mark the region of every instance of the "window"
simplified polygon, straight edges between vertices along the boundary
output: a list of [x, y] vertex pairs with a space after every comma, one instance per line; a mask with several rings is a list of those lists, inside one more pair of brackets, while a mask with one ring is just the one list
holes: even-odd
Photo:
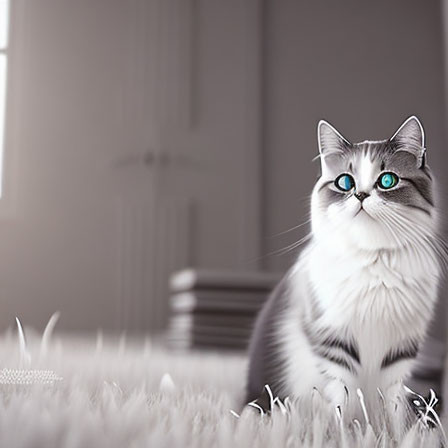
[[8, 58], [8, 51], [9, 19], [9, 0], [0, 0], [0, 197], [2, 196], [3, 176], [3, 160], [5, 136], [5, 121], [6, 99], [7, 74]]

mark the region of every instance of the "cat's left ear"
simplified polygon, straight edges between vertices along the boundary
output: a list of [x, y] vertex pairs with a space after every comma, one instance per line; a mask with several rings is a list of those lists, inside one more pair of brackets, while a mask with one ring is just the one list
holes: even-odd
[[331, 124], [324, 120], [320, 120], [317, 127], [317, 134], [321, 165], [321, 171], [322, 175], [326, 175], [334, 156], [339, 156], [344, 153], [345, 149], [351, 145], [348, 140], [343, 137]]
[[426, 158], [425, 135], [423, 127], [419, 119], [415, 116], [408, 117], [389, 140], [398, 143], [401, 148], [407, 150], [416, 154], [420, 161], [420, 166], [424, 167]]

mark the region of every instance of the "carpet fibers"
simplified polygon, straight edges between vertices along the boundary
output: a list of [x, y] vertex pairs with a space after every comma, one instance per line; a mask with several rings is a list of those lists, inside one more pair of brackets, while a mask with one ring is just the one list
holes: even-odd
[[11, 332], [0, 337], [0, 390], [0, 447], [84, 447], [106, 448], [123, 447], [266, 447], [439, 447], [444, 445], [444, 434], [430, 405], [425, 407], [422, 418], [406, 415], [397, 408], [397, 415], [387, 417], [385, 412], [379, 411], [354, 421], [344, 418], [344, 410], [332, 410], [317, 393], [310, 406], [272, 400], [273, 411], [264, 415], [254, 407], [241, 408], [246, 365], [245, 357], [231, 354], [181, 354], [162, 349], [148, 341], [132, 341], [102, 339], [56, 338], [47, 333], [43, 338], [27, 330], [27, 341]]

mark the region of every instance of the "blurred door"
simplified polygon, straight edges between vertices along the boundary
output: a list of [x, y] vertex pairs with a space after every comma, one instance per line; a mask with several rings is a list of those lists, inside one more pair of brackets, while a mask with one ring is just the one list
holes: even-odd
[[259, 1], [227, 2], [203, 0], [63, 0], [15, 0], [12, 5], [11, 48], [6, 165], [10, 179], [4, 194], [16, 197], [14, 211], [0, 222], [0, 293], [3, 325], [19, 314], [25, 322], [41, 326], [53, 311], [62, 310], [61, 326], [67, 329], [110, 328], [136, 330], [159, 330], [166, 322], [167, 277], [171, 271], [189, 265], [211, 267], [255, 269], [259, 246], [259, 34], [260, 18]]
[[[235, 2], [180, 0], [136, 0], [130, 12], [130, 47], [135, 50], [129, 55], [127, 86], [129, 141], [121, 170], [134, 180], [126, 179], [122, 206], [123, 252], [122, 265], [122, 296], [124, 325], [131, 311], [137, 320], [143, 318], [143, 327], [159, 328], [165, 324], [167, 312], [167, 278], [174, 270], [188, 266], [254, 269], [258, 248], [258, 141], [259, 87], [257, 79], [260, 75], [258, 65], [260, 13], [258, 1]], [[138, 268], [141, 257], [147, 261]], [[136, 179], [136, 171], [140, 171], [141, 179]]]

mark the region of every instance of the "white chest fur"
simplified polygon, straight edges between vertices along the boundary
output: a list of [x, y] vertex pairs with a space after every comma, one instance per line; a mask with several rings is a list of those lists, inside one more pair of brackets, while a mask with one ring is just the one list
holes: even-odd
[[[313, 323], [334, 333], [353, 340], [359, 349], [360, 363], [353, 384], [357, 387], [370, 383], [381, 385], [393, 383], [405, 375], [410, 368], [409, 364], [403, 363], [388, 369], [381, 369], [381, 363], [388, 352], [408, 340], [420, 341], [424, 336], [436, 299], [439, 270], [437, 259], [431, 251], [408, 248], [368, 252], [350, 249], [342, 249], [338, 244], [330, 241], [321, 241], [310, 246], [301, 256], [292, 275], [291, 311], [286, 317], [281, 327], [281, 331], [289, 364], [286, 381], [293, 383], [298, 395], [306, 387], [313, 385], [322, 370], [312, 353], [302, 331], [297, 331], [297, 318], [308, 307], [310, 298], [315, 301], [321, 313], [319, 319]], [[299, 370], [303, 376], [303, 364], [310, 365], [305, 380], [300, 387], [294, 382]], [[320, 385], [325, 384], [325, 378], [320, 378]], [[336, 368], [336, 375], [342, 370]], [[343, 374], [344, 382], [348, 375]], [[300, 298], [296, 303], [295, 297]]]
[[323, 312], [322, 323], [341, 330], [345, 328], [352, 332], [354, 337], [361, 339], [367, 338], [371, 343], [382, 336], [391, 345], [406, 337], [422, 338], [431, 315], [436, 296], [439, 271], [437, 260], [433, 253], [429, 250], [406, 247], [392, 250], [364, 251], [351, 248], [342, 250], [338, 245], [326, 242], [313, 245], [306, 254], [305, 264], [314, 293], [314, 296]]

